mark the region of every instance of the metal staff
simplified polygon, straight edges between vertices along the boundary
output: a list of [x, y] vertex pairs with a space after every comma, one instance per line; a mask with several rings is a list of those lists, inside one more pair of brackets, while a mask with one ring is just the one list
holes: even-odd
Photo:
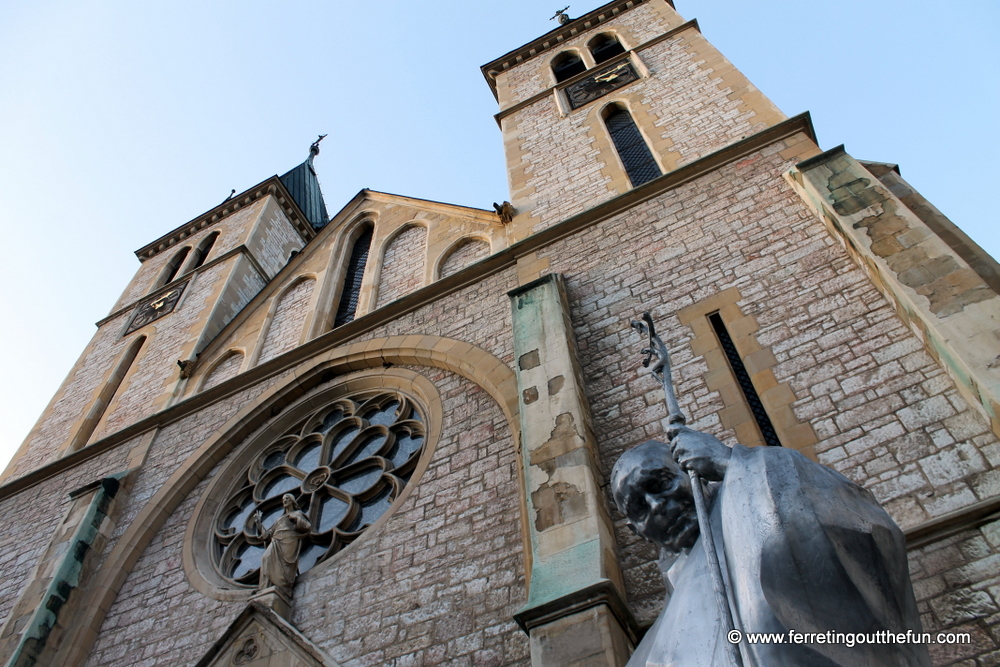
[[[716, 599], [727, 634], [736, 627], [730, 606], [705, 502], [703, 486], [699, 475], [692, 469], [687, 469], [689, 476], [701, 535], [705, 541], [704, 545]], [[632, 320], [630, 325], [641, 334], [648, 334], [649, 346], [642, 351], [646, 355], [642, 365], [648, 368], [655, 354], [657, 361], [652, 370], [654, 376], [658, 374], [664, 391], [666, 405], [668, 409], [668, 425], [684, 425], [687, 421], [680, 408], [672, 382], [671, 369], [668, 350], [662, 340], [656, 333], [650, 313], [645, 311], [642, 316], [643, 322]], [[738, 667], [743, 667], [742, 657], [738, 646], [728, 641], [726, 647], [732, 664]]]

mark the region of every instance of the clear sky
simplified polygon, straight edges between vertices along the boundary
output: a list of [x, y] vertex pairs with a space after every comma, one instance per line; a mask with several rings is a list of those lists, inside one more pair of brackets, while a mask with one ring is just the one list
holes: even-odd
[[[0, 222], [4, 233], [0, 301], [5, 380], [0, 387], [0, 466], [23, 440], [138, 266], [133, 251], [221, 202], [234, 187], [239, 192], [302, 161], [317, 134], [330, 133], [316, 162], [329, 210], [334, 214], [362, 187], [483, 208], [508, 196], [500, 133], [492, 116], [497, 106], [478, 67], [555, 27], [548, 18], [565, 4], [520, 0], [465, 2], [211, 1], [36, 0], [0, 3]], [[842, 144], [858, 159], [899, 163], [903, 176], [993, 255], [1000, 256], [1000, 235], [994, 199], [1000, 93], [1000, 2], [971, 0], [949, 4], [916, 0], [843, 0], [839, 2], [675, 0], [682, 16], [699, 20], [702, 33], [788, 115], [810, 110], [822, 149]], [[600, 5], [594, 1], [569, 7], [574, 18]]]

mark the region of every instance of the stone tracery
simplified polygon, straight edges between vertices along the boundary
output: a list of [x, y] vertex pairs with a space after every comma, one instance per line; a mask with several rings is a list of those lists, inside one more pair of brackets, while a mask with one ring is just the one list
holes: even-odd
[[272, 440], [255, 458], [233, 486], [213, 522], [214, 563], [220, 574], [229, 582], [246, 587], [256, 586], [265, 545], [254, 524], [254, 514], [259, 511], [264, 527], [269, 527], [283, 514], [282, 495], [292, 494], [313, 525], [299, 555], [299, 572], [305, 572], [355, 540], [390, 507], [411, 477], [426, 443], [425, 419], [413, 401], [395, 392], [384, 391], [334, 399]]

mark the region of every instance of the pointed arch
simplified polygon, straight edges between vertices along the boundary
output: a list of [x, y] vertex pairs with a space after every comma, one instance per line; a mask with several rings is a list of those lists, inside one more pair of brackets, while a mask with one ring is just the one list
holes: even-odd
[[146, 335], [141, 335], [131, 341], [119, 358], [114, 368], [70, 443], [65, 450], [69, 452], [77, 451], [86, 445], [102, 420], [107, 410], [133, 365], [146, 340]]
[[600, 64], [609, 60], [620, 54], [625, 53], [625, 49], [618, 37], [614, 33], [606, 32], [598, 35], [589, 41], [587, 46], [596, 64]]
[[437, 278], [443, 278], [453, 274], [489, 255], [491, 250], [489, 241], [478, 236], [467, 236], [454, 243], [442, 256], [437, 269]]
[[587, 67], [579, 53], [574, 50], [568, 50], [558, 54], [550, 61], [550, 65], [556, 84], [565, 81], [580, 73], [586, 71]]
[[637, 187], [661, 175], [662, 172], [647, 144], [626, 106], [620, 102], [612, 102], [601, 109], [601, 117], [606, 127], [619, 158], [633, 187]]
[[173, 281], [177, 276], [181, 266], [191, 250], [191, 246], [185, 246], [175, 253], [164, 267], [157, 280], [154, 284], [151, 292]]
[[233, 349], [225, 352], [209, 369], [206, 373], [202, 381], [198, 391], [204, 391], [221, 383], [237, 375], [241, 371], [245, 356], [243, 350]]
[[215, 231], [202, 240], [197, 247], [184, 267], [183, 275], [201, 267], [206, 262], [214, 244], [220, 235], [220, 231]]
[[299, 345], [302, 339], [304, 326], [309, 310], [309, 305], [315, 283], [315, 276], [299, 276], [291, 284], [275, 297], [262, 340], [257, 347], [259, 351], [253, 365], [263, 363]]
[[403, 226], [392, 235], [383, 246], [382, 259], [380, 266], [377, 294], [376, 309], [418, 289], [424, 285], [427, 248], [428, 228], [420, 223], [412, 222]]
[[[517, 382], [513, 371], [499, 359], [482, 349], [459, 340], [434, 336], [421, 337], [426, 344], [417, 348], [402, 345], [409, 337], [396, 336], [360, 342], [332, 350], [316, 358], [311, 367], [302, 369], [291, 382], [272, 387], [244, 407], [184, 461], [140, 510], [110, 551], [88, 592], [88, 598], [80, 613], [91, 622], [79, 627], [67, 639], [72, 648], [69, 655], [74, 664], [85, 659], [114, 600], [138, 559], [180, 504], [214, 468], [216, 464], [270, 417], [291, 404], [309, 390], [337, 375], [360, 369], [382, 367], [388, 361], [399, 365], [412, 363], [449, 370], [478, 384], [496, 401], [508, 422], [513, 438], [513, 445], [518, 451], [520, 428]], [[523, 482], [519, 485], [521, 516], [528, 516]], [[192, 572], [195, 567], [184, 550], [185, 572]], [[516, 457], [518, 476], [523, 480], [523, 469], [520, 457]], [[525, 550], [525, 560], [530, 559], [530, 550]], [[530, 572], [530, 562], [526, 562], [525, 570]]]
[[351, 250], [344, 273], [333, 324], [334, 328], [353, 321], [356, 316], [361, 293], [362, 282], [368, 262], [372, 242], [374, 226], [366, 221], [359, 225], [350, 236]]

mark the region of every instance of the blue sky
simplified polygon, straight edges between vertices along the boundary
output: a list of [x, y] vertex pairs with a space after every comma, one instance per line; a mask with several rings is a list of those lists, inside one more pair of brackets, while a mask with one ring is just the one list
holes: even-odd
[[[354, 3], [296, 0], [280, 3], [184, 0], [136, 2], [37, 0], [0, 5], [0, 207], [6, 252], [0, 265], [6, 380], [0, 392], [0, 466], [23, 439], [138, 266], [134, 250], [219, 203], [234, 188], [239, 191], [301, 162], [316, 134], [329, 133], [317, 164], [329, 210], [337, 211], [362, 187], [483, 208], [508, 197], [501, 138], [492, 116], [497, 107], [478, 67], [555, 27], [548, 17], [565, 5], [513, 0]], [[973, 0], [951, 4], [895, 0], [807, 3], [800, 0], [675, 0], [682, 16], [699, 20], [702, 33], [788, 115], [810, 110], [822, 149], [842, 144], [858, 159], [899, 163], [904, 177], [996, 257], [1000, 254], [992, 158], [1000, 149], [996, 110], [1000, 107], [1000, 5], [993, 0]], [[597, 2], [570, 6], [571, 17], [598, 7]]]

